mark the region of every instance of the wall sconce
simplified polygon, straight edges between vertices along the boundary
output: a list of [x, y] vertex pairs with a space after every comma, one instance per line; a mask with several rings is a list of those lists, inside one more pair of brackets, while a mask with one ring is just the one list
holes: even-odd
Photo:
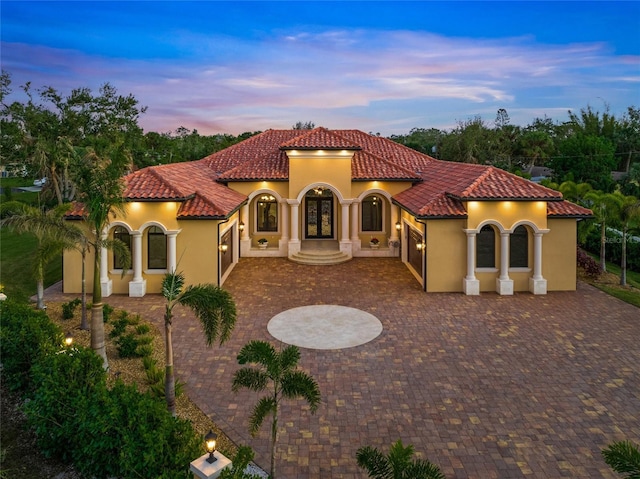
[[64, 343], [66, 347], [71, 347], [72, 344], [74, 339], [72, 334], [71, 332], [67, 332], [64, 339]]
[[318, 196], [322, 196], [325, 189], [324, 187], [319, 186], [313, 189], [314, 193]]
[[395, 227], [397, 231], [400, 231], [402, 229], [402, 225], [400, 221], [398, 221], [397, 223], [396, 221]]
[[220, 245], [219, 246], [219, 251], [223, 253], [221, 254], [226, 254], [226, 253], [228, 250], [228, 244], [224, 243]]
[[205, 435], [205, 443], [206, 449], [210, 456], [205, 460], [211, 464], [218, 460], [214, 455], [216, 448], [217, 435], [211, 430]]
[[416, 244], [416, 247], [418, 251], [423, 251], [425, 249], [426, 245], [424, 242], [420, 242]]
[[244, 231], [245, 227], [244, 223], [241, 220], [238, 225], [238, 228], [241, 233]]

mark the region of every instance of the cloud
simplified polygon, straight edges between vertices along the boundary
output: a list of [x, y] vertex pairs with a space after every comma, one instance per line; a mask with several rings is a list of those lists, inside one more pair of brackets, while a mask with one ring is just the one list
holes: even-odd
[[[387, 118], [389, 127], [398, 127], [418, 118], [433, 119], [435, 115], [429, 106], [446, 100], [467, 106], [469, 113], [484, 104], [482, 108], [517, 107], [522, 98], [537, 95], [541, 98], [568, 95], [574, 86], [583, 92], [595, 91], [604, 82], [631, 89], [638, 80], [637, 57], [615, 57], [603, 43], [552, 45], [538, 44], [533, 37], [506, 38], [499, 40], [445, 37], [424, 32], [361, 30], [328, 30], [319, 32], [281, 32], [257, 39], [195, 34], [184, 31], [169, 40], [174, 48], [182, 48], [185, 54], [179, 59], [150, 58], [146, 59], [109, 58], [85, 54], [78, 50], [53, 48], [41, 45], [2, 43], [3, 67], [12, 73], [15, 84], [31, 81], [35, 86], [50, 85], [63, 91], [82, 86], [97, 88], [108, 80], [123, 94], [131, 93], [150, 110], [140, 119], [145, 129], [168, 131], [182, 125], [209, 133], [220, 131], [235, 133], [248, 130], [267, 128], [286, 121], [287, 127], [300, 120], [324, 118], [383, 117], [379, 109], [386, 108], [388, 112], [399, 111], [398, 104], [406, 108], [402, 115]], [[580, 100], [582, 107], [589, 101]]]

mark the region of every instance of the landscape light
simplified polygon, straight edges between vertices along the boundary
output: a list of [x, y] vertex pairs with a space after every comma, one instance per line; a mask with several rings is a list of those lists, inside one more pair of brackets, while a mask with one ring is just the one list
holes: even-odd
[[217, 459], [214, 455], [215, 450], [216, 446], [217, 435], [211, 430], [205, 436], [205, 443], [206, 449], [210, 456], [205, 460], [210, 464], [214, 463]]

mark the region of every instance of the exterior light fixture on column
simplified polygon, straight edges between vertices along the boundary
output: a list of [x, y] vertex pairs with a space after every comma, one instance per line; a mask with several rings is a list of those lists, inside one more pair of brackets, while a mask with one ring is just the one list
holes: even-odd
[[64, 343], [66, 347], [71, 347], [72, 344], [74, 339], [72, 334], [71, 332], [67, 332], [64, 339]]
[[400, 221], [398, 221], [397, 223], [396, 221], [395, 227], [397, 231], [400, 231], [402, 227], [402, 225]]
[[225, 255], [228, 250], [228, 244], [224, 243], [220, 245], [219, 246], [219, 251], [223, 253]]
[[416, 247], [418, 251], [422, 251], [424, 250], [426, 245], [425, 244], [424, 242], [420, 242], [416, 244]]
[[241, 233], [244, 231], [245, 227], [244, 223], [241, 220], [238, 225], [238, 228]]
[[218, 460], [214, 455], [216, 448], [217, 435], [211, 430], [205, 435], [205, 443], [206, 449], [210, 456], [205, 461], [211, 464]]

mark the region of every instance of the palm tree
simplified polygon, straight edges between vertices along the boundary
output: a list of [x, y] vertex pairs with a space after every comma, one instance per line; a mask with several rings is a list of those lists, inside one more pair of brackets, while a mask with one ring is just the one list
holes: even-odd
[[608, 222], [612, 221], [617, 216], [621, 203], [620, 199], [615, 195], [597, 190], [586, 192], [584, 197], [585, 203], [593, 212], [597, 223], [599, 223], [601, 232], [600, 249], [600, 263], [602, 271], [606, 273], [606, 254], [605, 250], [606, 240], [606, 231]]
[[622, 243], [620, 284], [623, 286], [627, 284], [626, 279], [627, 261], [626, 257], [627, 247], [627, 235], [631, 227], [640, 225], [640, 201], [633, 196], [625, 196], [621, 201], [621, 206], [617, 220], [622, 229]]
[[36, 237], [37, 245], [34, 256], [34, 274], [37, 285], [37, 309], [45, 309], [44, 298], [44, 273], [46, 265], [64, 250], [75, 248], [83, 235], [79, 228], [65, 222], [62, 217], [70, 205], [62, 205], [47, 211], [16, 201], [12, 201], [2, 204], [3, 224], [19, 233], [30, 232]]
[[391, 446], [389, 454], [385, 455], [375, 448], [368, 446], [362, 447], [356, 451], [356, 457], [358, 466], [366, 470], [372, 479], [446, 479], [440, 468], [427, 460], [411, 459], [414, 453], [414, 449], [412, 445], [404, 447], [400, 439]]
[[229, 337], [235, 325], [237, 315], [235, 303], [229, 292], [213, 284], [191, 285], [184, 288], [184, 273], [170, 272], [164, 276], [162, 283], [162, 294], [166, 300], [164, 320], [165, 324], [165, 355], [166, 359], [165, 378], [165, 395], [168, 411], [174, 416], [176, 415], [175, 396], [175, 377], [173, 363], [172, 333], [173, 311], [174, 307], [179, 304], [190, 308], [201, 322], [208, 347], [218, 338], [220, 344], [224, 343]]
[[640, 479], [640, 449], [629, 441], [620, 441], [612, 444], [601, 452], [606, 462], [616, 473], [623, 475], [627, 479]]
[[249, 431], [252, 436], [256, 435], [267, 416], [272, 415], [271, 440], [271, 458], [270, 475], [271, 479], [276, 479], [276, 469], [275, 462], [278, 431], [278, 417], [279, 405], [283, 399], [304, 399], [309, 404], [311, 413], [315, 413], [320, 403], [321, 397], [318, 385], [314, 378], [305, 372], [297, 369], [300, 353], [298, 346], [290, 345], [279, 351], [267, 342], [255, 340], [248, 343], [242, 348], [237, 357], [239, 365], [254, 363], [258, 367], [244, 367], [235, 372], [232, 385], [232, 391], [236, 392], [241, 388], [246, 388], [258, 392], [264, 392], [269, 386], [269, 394], [261, 398], [254, 408], [249, 420]]

